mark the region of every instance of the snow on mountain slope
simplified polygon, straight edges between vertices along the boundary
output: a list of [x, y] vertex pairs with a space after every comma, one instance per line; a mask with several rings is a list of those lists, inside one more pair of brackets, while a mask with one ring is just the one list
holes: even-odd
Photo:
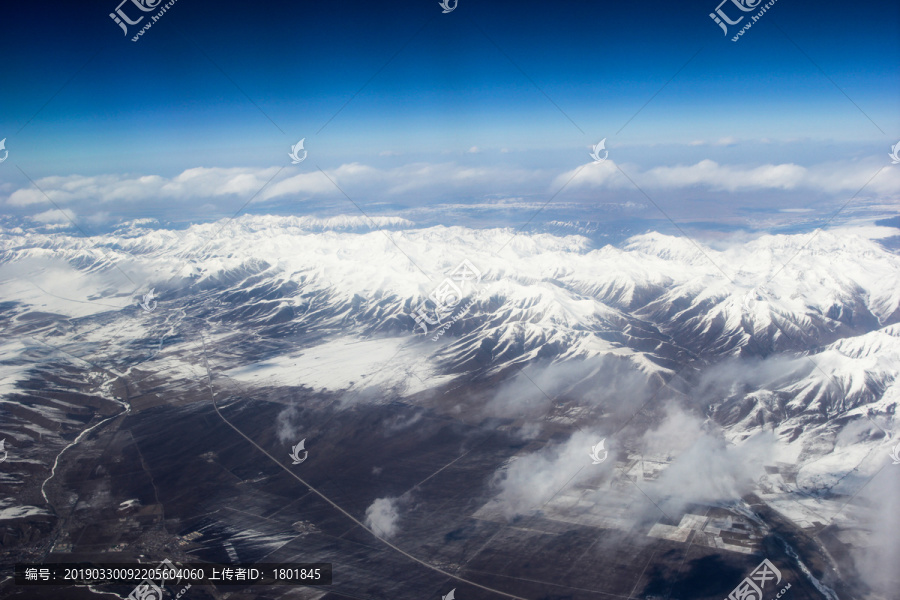
[[900, 326], [895, 324], [852, 338], [842, 339], [806, 356], [771, 358], [762, 367], [750, 365], [759, 379], [751, 381], [726, 368], [725, 373], [735, 380], [731, 393], [719, 401], [713, 401], [710, 416], [725, 427], [730, 440], [738, 442], [761, 430], [774, 430], [779, 440], [778, 453], [783, 464], [790, 464], [791, 484], [780, 483], [781, 492], [812, 494], [819, 498], [823, 493], [854, 494], [860, 484], [883, 468], [900, 432], [900, 424], [895, 419], [900, 398]]
[[[739, 390], [723, 403], [722, 409], [736, 415], [748, 426], [761, 421], [780, 423], [797, 419], [824, 422], [837, 415], [850, 414], [854, 409], [877, 402], [900, 379], [900, 325], [895, 324], [852, 338], [842, 339], [804, 357], [781, 358], [768, 369], [768, 379], [755, 384], [752, 393], [745, 395]], [[756, 409], [748, 410], [746, 399], [756, 403]], [[738, 421], [726, 418], [725, 422], [733, 424]], [[742, 410], [734, 412], [739, 404]]]
[[[846, 394], [829, 392], [828, 383], [800, 370], [788, 386], [769, 391], [792, 397], [784, 411], [831, 413], [878, 400], [893, 366], [876, 362], [849, 363], [852, 343], [888, 344], [871, 340], [866, 335], [891, 336], [889, 325], [900, 321], [900, 259], [874, 241], [846, 232], [767, 236], [718, 248], [656, 233], [633, 236], [621, 247], [596, 247], [585, 237], [441, 226], [421, 229], [402, 219], [349, 216], [331, 218], [248, 216], [182, 230], [150, 229], [143, 222], [88, 240], [60, 233], [46, 234], [7, 229], [0, 237], [0, 290], [8, 308], [6, 326], [62, 335], [62, 341], [118, 357], [117, 370], [155, 360], [169, 359], [199, 323], [258, 340], [240, 349], [232, 367], [235, 376], [269, 373], [278, 381], [273, 368], [304, 356], [337, 357], [325, 380], [302, 368], [287, 379], [316, 386], [336, 389], [359, 385], [360, 369], [340, 368], [341, 348], [363, 340], [384, 340], [371, 350], [387, 363], [389, 348], [413, 348], [430, 376], [488, 376], [537, 360], [562, 362], [602, 356], [617, 356], [648, 377], [667, 377], [688, 360], [710, 364], [728, 357], [770, 356], [784, 352], [812, 352], [843, 384]], [[428, 296], [461, 261], [468, 260], [483, 274], [460, 305], [475, 300], [434, 342], [435, 325], [424, 336], [411, 315], [423, 305], [433, 314]], [[153, 287], [159, 307], [146, 314], [136, 304]], [[422, 387], [401, 369], [386, 368], [410, 390]]]
[[[798, 408], [821, 408], [827, 411], [844, 411], [879, 398], [900, 374], [900, 326], [895, 324], [854, 338], [839, 340], [811, 357], [817, 367], [807, 379], [818, 380], [819, 386], [810, 381], [803, 390], [815, 387], [815, 396], [808, 400], [810, 393], [797, 392], [795, 403]], [[827, 402], [828, 387], [832, 392], [836, 386], [836, 393], [831, 393], [835, 401]]]

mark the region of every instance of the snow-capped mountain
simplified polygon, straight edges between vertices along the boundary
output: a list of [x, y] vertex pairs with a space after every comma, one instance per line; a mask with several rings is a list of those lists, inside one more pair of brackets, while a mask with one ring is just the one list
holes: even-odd
[[[778, 422], [815, 415], [828, 419], [866, 405], [889, 409], [880, 403], [900, 369], [895, 325], [900, 319], [900, 259], [877, 242], [852, 232], [819, 231], [803, 235], [769, 235], [719, 248], [657, 233], [634, 236], [620, 247], [596, 247], [585, 237], [457, 227], [418, 228], [404, 219], [352, 217], [334, 218], [249, 216], [175, 231], [137, 223], [96, 238], [7, 230], [0, 237], [0, 272], [7, 332], [52, 340], [77, 356], [89, 355], [119, 373], [134, 367], [151, 370], [155, 362], [174, 359], [193, 333], [204, 328], [223, 339], [253, 340], [233, 347], [231, 375], [240, 380], [338, 390], [388, 384], [407, 394], [458, 378], [486, 379], [530, 365], [611, 360], [659, 385], [689, 364], [702, 369], [726, 360], [789, 356], [796, 364], [790, 373], [772, 374], [773, 381], [752, 381], [717, 405], [715, 415], [725, 426], [760, 426], [759, 412]], [[478, 277], [461, 283], [464, 297], [438, 320], [432, 294], [464, 260], [478, 270]], [[332, 365], [326, 377], [316, 365]]]
[[[68, 449], [111, 420], [174, 402], [186, 408], [208, 401], [211, 379], [225, 408], [263, 391], [270, 397], [329, 398], [328, 411], [356, 405], [388, 410], [395, 401], [417, 410], [505, 433], [528, 445], [493, 474], [497, 492], [479, 514], [518, 514], [537, 502], [558, 519], [579, 494], [598, 512], [603, 504], [589, 471], [569, 472], [603, 439], [609, 452], [608, 469], [619, 493], [640, 484], [640, 497], [621, 496], [622, 507], [646, 505], [673, 515], [691, 503], [728, 503], [729, 510], [754, 516], [744, 495], [752, 493], [806, 532], [820, 528], [842, 514], [845, 504], [884, 464], [899, 429], [895, 420], [900, 393], [900, 257], [861, 230], [822, 231], [713, 244], [655, 233], [632, 236], [617, 246], [596, 244], [596, 237], [457, 227], [419, 227], [403, 219], [246, 217], [174, 230], [144, 220], [92, 238], [17, 229], [0, 231], [0, 283], [4, 342], [0, 349], [0, 436], [9, 452], [0, 487], [17, 490], [15, 503], [0, 497], [0, 513], [32, 515], [45, 528], [55, 517], [41, 509], [66, 489], [54, 467]], [[674, 535], [675, 527], [662, 524], [648, 535]], [[571, 481], [573, 488], [553, 498], [553, 491]]]
[[410, 335], [419, 330], [411, 315], [430, 295], [459, 263], [466, 259], [481, 272], [481, 280], [468, 289], [461, 307], [474, 297], [473, 306], [442, 335], [440, 355], [449, 368], [460, 369], [468, 348], [478, 347], [502, 363], [541, 356], [576, 358], [601, 353], [640, 354], [663, 368], [683, 354], [714, 359], [738, 354], [763, 356], [786, 350], [807, 351], [900, 321], [900, 266], [896, 256], [869, 239], [842, 233], [766, 236], [721, 250], [655, 233], [632, 237], [623, 247], [592, 247], [587, 238], [446, 227], [416, 229], [403, 219], [243, 217], [235, 220], [192, 227], [184, 231], [140, 229], [87, 239], [60, 234], [6, 233], [0, 238], [4, 296], [17, 318], [38, 311], [73, 317], [135, 311], [137, 297], [153, 287], [161, 307], [184, 304], [188, 312], [199, 297], [217, 304], [205, 318], [275, 335], [339, 329], [342, 336]]

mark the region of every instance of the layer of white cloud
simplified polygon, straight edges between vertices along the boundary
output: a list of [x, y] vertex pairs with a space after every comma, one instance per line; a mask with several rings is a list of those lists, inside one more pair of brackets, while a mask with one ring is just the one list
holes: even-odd
[[[154, 175], [51, 176], [37, 180], [38, 188], [27, 187], [11, 191], [5, 202], [12, 207], [51, 206], [51, 200], [61, 206], [114, 204], [118, 207], [136, 206], [146, 202], [170, 203], [235, 198], [247, 199], [257, 203], [280, 199], [340, 198], [345, 194], [362, 200], [425, 196], [450, 193], [482, 197], [499, 193], [555, 192], [568, 182], [568, 190], [604, 188], [633, 189], [629, 177], [642, 188], [655, 189], [705, 188], [714, 191], [736, 192], [774, 190], [813, 191], [837, 194], [855, 192], [865, 186], [865, 193], [892, 197], [900, 187], [900, 167], [882, 164], [874, 160], [848, 163], [825, 163], [806, 167], [791, 163], [752, 165], [724, 165], [708, 159], [692, 164], [660, 166], [645, 170], [632, 165], [620, 165], [628, 177], [623, 176], [612, 157], [603, 163], [590, 163], [559, 174], [546, 169], [501, 165], [470, 166], [453, 163], [415, 162], [387, 169], [351, 162], [325, 171], [269, 168], [192, 168], [170, 178]], [[46, 212], [37, 217], [41, 222], [53, 222], [58, 220]]]
[[755, 166], [737, 165], [725, 165], [706, 159], [691, 165], [659, 166], [645, 171], [630, 165], [620, 165], [627, 177], [623, 175], [612, 160], [584, 165], [561, 174], [554, 181], [554, 186], [561, 187], [568, 182], [568, 188], [627, 188], [633, 185], [629, 178], [643, 188], [668, 189], [703, 187], [716, 191], [734, 192], [760, 190], [809, 190], [829, 193], [854, 192], [864, 187], [868, 194], [893, 195], [900, 187], [900, 168], [871, 162], [860, 163], [823, 164], [805, 167], [791, 163], [769, 164]]
[[40, 190], [32, 187], [15, 190], [7, 197], [6, 204], [16, 207], [50, 205], [52, 201], [60, 205], [70, 205], [78, 202], [132, 204], [150, 201], [176, 201], [214, 199], [224, 197], [252, 198], [254, 203], [287, 198], [342, 197], [345, 192], [354, 196], [364, 192], [364, 198], [400, 196], [425, 190], [470, 192], [478, 189], [494, 193], [508, 187], [536, 186], [543, 189], [550, 175], [537, 170], [493, 166], [473, 167], [450, 163], [423, 163], [419, 162], [388, 169], [381, 169], [358, 163], [349, 163], [326, 171], [289, 169], [216, 168], [199, 167], [187, 170], [171, 179], [156, 175], [136, 176], [107, 174], [95, 176], [53, 176], [40, 179], [36, 182]]
[[36, 222], [44, 224], [68, 224], [75, 219], [75, 213], [70, 210], [60, 210], [55, 208], [50, 210], [42, 212], [31, 217]]

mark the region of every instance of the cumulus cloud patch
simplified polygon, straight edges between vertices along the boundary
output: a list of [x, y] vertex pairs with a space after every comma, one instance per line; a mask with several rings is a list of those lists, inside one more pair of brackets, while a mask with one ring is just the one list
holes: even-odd
[[276, 434], [279, 441], [283, 443], [288, 442], [295, 444], [300, 441], [299, 434], [300, 436], [300, 413], [295, 406], [290, 406], [280, 412], [276, 420]]
[[[487, 509], [497, 511], [508, 519], [537, 511], [567, 486], [577, 486], [589, 478], [597, 476], [598, 471], [584, 468], [592, 463], [589, 454], [590, 448], [605, 437], [597, 432], [576, 431], [565, 443], [546, 447], [534, 453], [516, 458], [495, 475], [493, 483], [499, 493], [488, 503]], [[612, 468], [613, 460], [597, 466], [608, 472]]]
[[[224, 196], [252, 194], [259, 190], [279, 170], [275, 168], [261, 169], [243, 168], [191, 168], [172, 178], [155, 175], [132, 176], [111, 174], [94, 176], [84, 176], [78, 175], [45, 177], [35, 182], [55, 203], [68, 204], [80, 201], [89, 201], [95, 203], [130, 202], [135, 203], [147, 200], [180, 200], [196, 198], [214, 198]], [[17, 190], [9, 195], [6, 203], [12, 206], [25, 206], [50, 203], [44, 193], [31, 187]]]
[[378, 498], [367, 508], [365, 522], [366, 526], [373, 530], [377, 535], [387, 538], [394, 536], [398, 530], [399, 513], [398, 502], [396, 498]]
[[61, 224], [69, 225], [76, 217], [74, 211], [70, 210], [51, 209], [32, 216], [31, 219], [39, 223], [52, 225]]
[[647, 493], [666, 514], [673, 515], [681, 514], [689, 504], [715, 504], [736, 502], [753, 488], [754, 483], [765, 474], [764, 466], [771, 461], [776, 440], [772, 432], [759, 433], [738, 445], [730, 444], [717, 432], [706, 430], [699, 420], [678, 409], [670, 411], [662, 424], [643, 438], [646, 448], [676, 454], [674, 460], [656, 481], [646, 487]]
[[[670, 516], [682, 514], [693, 504], [728, 505], [739, 501], [765, 473], [764, 465], [771, 463], [776, 441], [772, 432], [759, 433], [738, 444], [729, 443], [718, 428], [685, 409], [670, 404], [655, 427], [636, 438], [624, 433], [608, 436], [600, 431], [576, 431], [563, 443], [549, 444], [540, 450], [514, 458], [494, 475], [493, 483], [495, 494], [484, 508], [510, 519], [538, 512], [566, 490], [582, 490], [581, 502], [589, 501], [601, 506], [610, 502], [610, 486], [615, 484], [620, 493], [625, 493], [622, 517], [635, 521], [658, 518], [661, 511]], [[634, 474], [624, 475], [618, 471], [622, 466], [621, 459], [635, 455], [663, 458], [668, 464], [657, 479], [631, 481]], [[596, 465], [588, 453], [600, 440], [605, 440], [605, 448], [609, 451], [608, 460]]]

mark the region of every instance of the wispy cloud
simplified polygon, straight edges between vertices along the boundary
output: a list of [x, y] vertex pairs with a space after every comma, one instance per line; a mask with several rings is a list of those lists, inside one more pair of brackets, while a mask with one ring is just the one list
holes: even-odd
[[568, 486], [575, 486], [596, 475], [598, 469], [608, 473], [612, 468], [613, 460], [594, 470], [584, 468], [591, 463], [588, 454], [589, 448], [605, 436], [577, 431], [565, 443], [546, 447], [536, 452], [515, 458], [506, 468], [495, 474], [494, 483], [499, 493], [487, 504], [490, 510], [495, 510], [507, 518], [528, 514], [539, 509], [554, 497], [559, 491]]

